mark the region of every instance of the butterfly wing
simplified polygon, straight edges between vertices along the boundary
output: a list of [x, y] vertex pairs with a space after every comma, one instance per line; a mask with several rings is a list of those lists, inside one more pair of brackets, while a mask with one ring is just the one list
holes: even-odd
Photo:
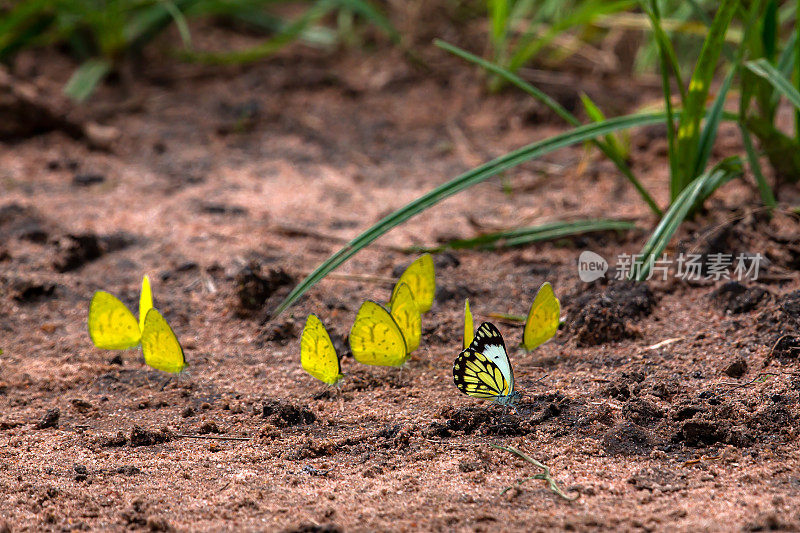
[[139, 344], [141, 337], [139, 325], [135, 317], [118, 298], [104, 291], [96, 291], [93, 296], [90, 305], [88, 320], [88, 328], [90, 337], [95, 346], [102, 349], [126, 349], [135, 347]]
[[349, 335], [350, 347], [355, 359], [363, 364], [383, 366], [400, 366], [405, 363], [408, 355], [406, 343], [401, 330], [389, 312], [377, 303], [368, 300], [364, 302], [359, 310]]
[[392, 296], [390, 303], [390, 313], [399, 327], [405, 340], [408, 353], [412, 353], [420, 345], [421, 331], [421, 316], [417, 305], [410, 289], [405, 283], [401, 283]]
[[179, 373], [187, 366], [182, 348], [175, 334], [165, 319], [157, 309], [151, 308], [146, 314], [141, 341], [145, 363], [152, 368], [172, 373]]
[[471, 312], [468, 299], [465, 299], [465, 318], [463, 338], [463, 347], [464, 349], [468, 348], [472, 341], [474, 337], [474, 331], [473, 316]]
[[511, 391], [514, 391], [514, 382], [513, 371], [508, 356], [502, 336], [495, 326], [489, 322], [484, 322], [479, 326], [471, 343], [469, 349], [486, 356], [493, 364], [499, 368], [508, 384]]
[[153, 301], [151, 287], [149, 277], [145, 275], [142, 281], [142, 285], [140, 293], [139, 308], [139, 327], [140, 331], [144, 331], [144, 323], [147, 313], [153, 306]]
[[523, 333], [523, 346], [525, 350], [530, 351], [552, 338], [558, 329], [560, 318], [560, 302], [555, 296], [552, 286], [549, 282], [545, 282], [538, 291], [528, 314]]
[[476, 351], [471, 348], [467, 348], [461, 352], [454, 362], [453, 371], [454, 383], [461, 392], [474, 397], [488, 399], [510, 395], [512, 391], [511, 385], [506, 380], [501, 369], [483, 354]]
[[301, 364], [304, 370], [314, 377], [327, 384], [332, 385], [338, 382], [342, 377], [340, 362], [330, 337], [322, 323], [317, 316], [310, 314], [307, 319], [301, 338]]
[[435, 272], [432, 257], [428, 254], [424, 254], [416, 260], [403, 272], [393, 290], [393, 297], [401, 284], [404, 283], [410, 288], [415, 301], [421, 313], [426, 313], [431, 309], [435, 292]]

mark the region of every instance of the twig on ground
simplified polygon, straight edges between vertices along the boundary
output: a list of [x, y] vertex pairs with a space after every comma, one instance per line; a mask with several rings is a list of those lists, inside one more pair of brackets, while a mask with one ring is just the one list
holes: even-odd
[[176, 434], [172, 435], [177, 438], [184, 438], [201, 439], [212, 440], [235, 441], [249, 441], [252, 439], [248, 437], [215, 436], [207, 435]]
[[647, 350], [655, 350], [676, 342], [680, 341], [684, 339], [683, 337], [678, 337], [676, 338], [670, 338], [659, 342], [643, 349]]
[[719, 384], [725, 386], [729, 386], [732, 387], [725, 392], [731, 392], [738, 389], [746, 387], [753, 384], [758, 380], [762, 378], [771, 377], [775, 377], [781, 374], [778, 373], [764, 372], [757, 374], [754, 378], [747, 382], [739, 384], [735, 383], [727, 382], [723, 382]]
[[[537, 479], [547, 482], [550, 491], [568, 501], [574, 501], [578, 496], [571, 497], [564, 493], [558, 486], [555, 481], [551, 476], [549, 467], [531, 457], [517, 449], [512, 447], [508, 447], [492, 444], [488, 444], [492, 447], [498, 449], [514, 454], [526, 461], [543, 470], [543, 473], [525, 478], [517, 482], [516, 487], [528, 480]], [[501, 495], [515, 487], [510, 485], [502, 491]]]
[[684, 467], [692, 465], [697, 464], [703, 461], [711, 461], [720, 459], [722, 455], [713, 456], [709, 456], [703, 455], [700, 457], [695, 459], [687, 460], [683, 465]]

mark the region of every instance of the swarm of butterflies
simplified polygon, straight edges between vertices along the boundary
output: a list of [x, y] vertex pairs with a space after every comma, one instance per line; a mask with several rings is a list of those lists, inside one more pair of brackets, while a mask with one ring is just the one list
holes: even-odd
[[116, 296], [104, 291], [96, 291], [91, 299], [88, 321], [89, 334], [94, 345], [101, 349], [122, 350], [133, 348], [141, 345], [145, 363], [150, 367], [170, 373], [179, 373], [187, 366], [182, 348], [175, 334], [160, 312], [154, 307], [149, 277], [144, 276], [140, 293], [138, 320]]
[[[435, 274], [433, 260], [428, 253], [413, 262], [402, 274], [395, 285], [387, 307], [368, 299], [360, 308], [349, 334], [350, 347], [356, 361], [367, 365], [402, 366], [421, 342], [421, 315], [431, 310], [435, 291]], [[499, 404], [513, 406], [522, 395], [514, 389], [513, 371], [502, 335], [492, 323], [485, 322], [473, 331], [473, 319], [468, 299], [465, 303], [465, 320], [462, 350], [454, 361], [453, 370], [454, 383], [461, 392], [477, 398], [493, 400]], [[334, 385], [343, 377], [340, 361], [330, 337], [319, 318], [311, 313], [307, 319], [301, 339], [301, 365], [306, 372], [327, 384]], [[538, 291], [527, 316], [523, 333], [522, 348], [531, 351], [554, 336], [560, 324], [560, 304], [549, 282], [545, 282]]]

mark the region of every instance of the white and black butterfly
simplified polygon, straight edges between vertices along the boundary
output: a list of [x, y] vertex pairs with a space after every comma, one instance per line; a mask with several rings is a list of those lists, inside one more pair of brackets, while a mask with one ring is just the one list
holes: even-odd
[[474, 397], [492, 400], [501, 405], [513, 405], [521, 397], [520, 393], [514, 390], [514, 379], [511, 365], [502, 336], [495, 326], [488, 322], [483, 322], [477, 330], [470, 346], [462, 351], [454, 362], [453, 371], [455, 385], [461, 392]]

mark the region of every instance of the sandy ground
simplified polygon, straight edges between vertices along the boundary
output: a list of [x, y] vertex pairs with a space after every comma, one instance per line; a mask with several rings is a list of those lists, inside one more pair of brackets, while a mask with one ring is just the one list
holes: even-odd
[[[133, 88], [105, 87], [85, 114], [116, 107], [122, 111], [95, 118], [121, 132], [111, 151], [95, 151], [57, 131], [0, 145], [0, 525], [11, 531], [70, 530], [515, 531], [587, 530], [710, 531], [800, 530], [800, 445], [798, 438], [800, 292], [797, 217], [784, 210], [766, 221], [753, 186], [732, 182], [709, 203], [710, 209], [681, 230], [669, 251], [765, 253], [772, 260], [762, 281], [721, 289], [723, 282], [654, 281], [640, 287], [579, 281], [575, 261], [587, 249], [608, 257], [640, 250], [646, 232], [587, 236], [499, 252], [462, 251], [436, 255], [438, 295], [432, 311], [423, 317], [423, 343], [403, 370], [362, 367], [339, 345], [345, 379], [330, 391], [299, 368], [299, 337], [306, 314], [314, 312], [343, 339], [363, 299], [388, 300], [392, 279], [415, 257], [396, 251], [401, 246], [428, 245], [493, 229], [575, 218], [626, 216], [648, 231], [656, 221], [612, 166], [580, 147], [560, 151], [460, 193], [395, 230], [337, 271], [352, 276], [326, 279], [281, 317], [269, 313], [290, 288], [283, 284], [255, 310], [242, 310], [237, 295], [248, 263], [262, 276], [281, 268], [296, 283], [344, 242], [386, 214], [478, 163], [562, 130], [547, 114], [518, 94], [486, 96], [474, 71], [452, 61], [439, 76], [418, 73], [390, 52], [330, 60], [289, 54], [267, 64], [198, 76], [192, 67], [176, 66], [167, 79], [156, 67]], [[461, 338], [463, 299], [469, 297], [478, 322], [492, 313], [524, 313], [543, 281], [552, 282], [569, 318], [555, 339], [529, 355], [516, 348], [522, 327], [497, 320], [506, 337], [523, 402], [517, 414], [459, 394], [450, 372]], [[135, 309], [141, 276], [153, 278], [155, 301], [184, 344], [189, 370], [173, 380], [144, 366], [139, 351], [111, 352], [94, 349], [85, 330], [89, 300], [96, 289], [111, 291]], [[664, 132], [650, 129], [633, 133], [633, 167], [662, 205], [668, 200]], [[555, 497], [540, 481], [515, 482], [540, 471], [490, 444], [514, 446], [547, 465], [572, 502]], [[723, 132], [719, 156], [737, 148], [734, 132]], [[783, 190], [783, 202], [797, 202], [798, 189]], [[69, 67], [56, 57], [52, 77]]]

